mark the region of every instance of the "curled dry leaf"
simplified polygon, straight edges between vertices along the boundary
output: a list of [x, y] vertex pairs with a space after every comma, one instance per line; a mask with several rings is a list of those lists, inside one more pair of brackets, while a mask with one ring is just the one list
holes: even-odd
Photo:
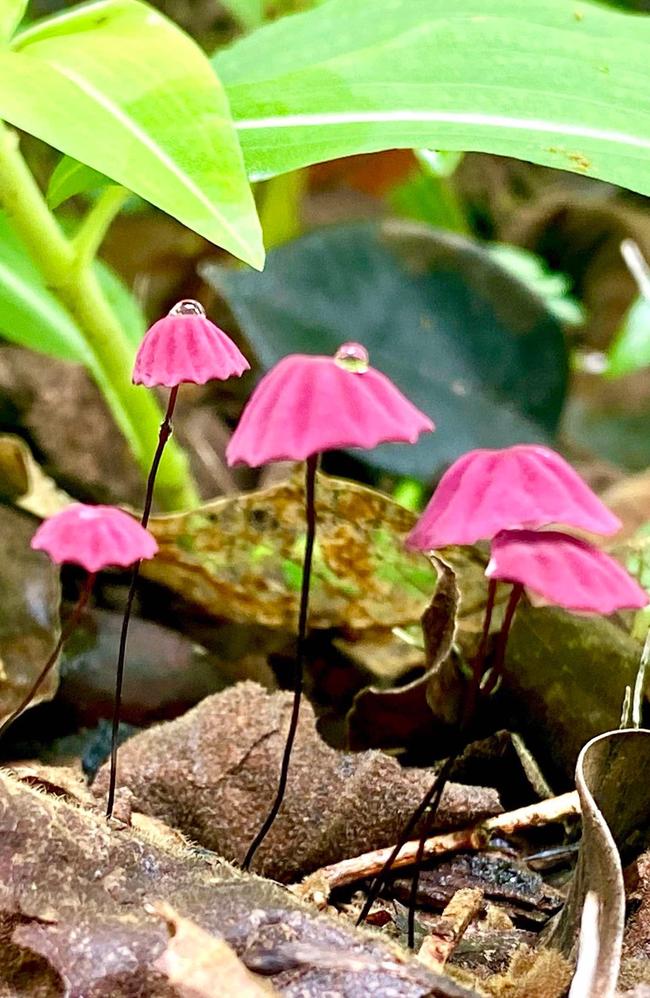
[[576, 768], [576, 786], [580, 797], [583, 820], [583, 834], [578, 862], [565, 907], [548, 937], [549, 944], [569, 958], [575, 958], [578, 933], [586, 897], [593, 893], [598, 906], [598, 946], [589, 990], [581, 993], [581, 998], [611, 998], [615, 993], [621, 958], [625, 911], [625, 895], [619, 851], [647, 825], [650, 808], [650, 787], [647, 776], [650, 759], [650, 731], [634, 729], [608, 732], [593, 739], [582, 749]]
[[439, 737], [440, 727], [454, 728], [458, 722], [462, 698], [462, 679], [451, 652], [456, 632], [460, 595], [454, 571], [446, 562], [433, 556], [432, 560], [437, 576], [435, 592], [421, 619], [425, 648], [425, 673], [409, 684], [388, 690], [372, 686], [361, 691], [356, 697], [348, 718], [350, 743], [356, 747], [371, 745], [377, 748], [398, 747], [412, 741], [418, 731], [430, 738], [434, 729]]
[[25, 511], [41, 517], [48, 517], [59, 511], [72, 501], [65, 493], [58, 489], [54, 481], [45, 474], [36, 462], [27, 444], [19, 437], [3, 433], [0, 437], [0, 500], [13, 503]]
[[[277, 779], [291, 707], [291, 695], [283, 692], [270, 695], [259, 686], [247, 681], [211, 697], [177, 720], [145, 730], [127, 742], [120, 751], [119, 782], [134, 793], [134, 808], [156, 816], [187, 834], [191, 839], [229, 859], [240, 860], [265, 817], [277, 788]], [[403, 770], [395, 760], [375, 751], [356, 754], [337, 752], [319, 738], [311, 705], [304, 702], [291, 764], [287, 794], [278, 818], [257, 855], [258, 870], [277, 880], [292, 881], [315, 869], [368, 850], [392, 844], [432, 781], [432, 770]], [[438, 812], [438, 826], [465, 824], [501, 810], [494, 790], [450, 784]], [[104, 766], [93, 785], [93, 793], [105, 794], [108, 773]]]
[[[217, 500], [191, 512], [153, 519], [149, 525], [160, 547], [157, 558], [141, 567], [143, 575], [175, 590], [210, 614], [243, 623], [254, 623], [294, 631], [297, 617], [305, 534], [303, 474], [299, 472], [286, 481], [266, 490]], [[318, 526], [310, 599], [310, 622], [312, 627], [388, 627], [417, 621], [425, 608], [435, 584], [435, 576], [425, 558], [404, 550], [402, 540], [415, 521], [414, 515], [380, 493], [352, 482], [319, 474], [316, 495]]]
[[0, 995], [38, 994], [39, 998], [101, 998], [178, 998], [178, 993], [156, 964], [168, 943], [168, 934], [154, 906], [164, 900], [204, 932], [221, 936], [250, 970], [259, 971], [280, 994], [295, 998], [320, 998], [327, 993], [347, 998], [364, 998], [369, 994], [394, 998], [476, 998], [475, 993], [427, 971], [402, 951], [382, 943], [376, 936], [314, 913], [276, 885], [255, 877], [244, 876], [226, 863], [189, 847], [128, 829], [112, 830], [101, 816], [0, 774], [0, 926], [3, 944], [0, 948]]
[[[0, 589], [2, 596], [0, 615], [0, 722], [9, 716], [19, 705], [34, 682], [55, 645], [59, 635], [59, 610], [60, 596], [59, 571], [45, 556], [30, 549], [29, 543], [34, 530], [34, 521], [26, 514], [0, 505]], [[58, 685], [58, 670], [54, 668], [43, 683], [33, 703], [51, 699]]]

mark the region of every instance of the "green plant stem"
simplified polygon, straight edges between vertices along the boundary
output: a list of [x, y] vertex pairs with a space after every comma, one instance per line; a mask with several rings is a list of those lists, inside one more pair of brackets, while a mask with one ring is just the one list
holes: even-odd
[[121, 209], [129, 194], [126, 189], [118, 185], [110, 185], [103, 190], [80, 224], [73, 238], [73, 245], [75, 253], [77, 270], [83, 270], [91, 265], [112, 222]]
[[[130, 380], [133, 356], [120, 324], [106, 299], [88, 259], [80, 265], [75, 242], [66, 238], [50, 211], [42, 194], [20, 152], [17, 135], [0, 123], [0, 205], [24, 243], [48, 286], [81, 328], [96, 360], [102, 381], [100, 385], [144, 475], [148, 472], [150, 456], [155, 449], [162, 412], [152, 394], [133, 387]], [[167, 510], [185, 508], [196, 504], [197, 492], [190, 475], [186, 455], [171, 441], [159, 475], [158, 493], [161, 506]], [[89, 224], [87, 242], [91, 244], [91, 235], [100, 236], [102, 217], [98, 214], [95, 222]], [[104, 223], [110, 223], [108, 204], [102, 208]]]

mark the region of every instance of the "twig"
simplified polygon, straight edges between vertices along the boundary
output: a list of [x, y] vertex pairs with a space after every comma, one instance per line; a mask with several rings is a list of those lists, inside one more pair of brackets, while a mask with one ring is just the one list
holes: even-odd
[[[425, 859], [441, 854], [466, 850], [478, 850], [484, 848], [493, 833], [511, 834], [524, 828], [540, 826], [580, 814], [579, 795], [574, 791], [499, 815], [490, 818], [466, 828], [431, 837], [425, 841], [423, 855]], [[324, 890], [345, 886], [378, 875], [392, 851], [392, 846], [360, 855], [320, 869], [306, 878], [301, 884], [294, 887], [295, 892], [304, 897], [316, 892], [322, 896]], [[407, 867], [415, 862], [420, 841], [408, 841], [397, 855], [392, 865], [392, 869]]]

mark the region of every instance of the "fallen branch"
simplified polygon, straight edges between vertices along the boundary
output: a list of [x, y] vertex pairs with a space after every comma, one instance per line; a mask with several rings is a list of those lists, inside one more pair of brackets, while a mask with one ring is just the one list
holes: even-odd
[[[423, 855], [425, 859], [438, 855], [466, 850], [479, 850], [485, 848], [494, 833], [511, 834], [522, 829], [544, 825], [581, 814], [578, 794], [574, 791], [505, 813], [490, 818], [466, 828], [434, 836], [426, 840]], [[392, 846], [370, 852], [322, 868], [310, 875], [300, 884], [293, 887], [294, 892], [321, 905], [326, 903], [330, 890], [378, 875], [392, 852]], [[407, 867], [415, 862], [419, 844], [416, 840], [407, 842], [399, 852], [392, 865], [393, 869]]]

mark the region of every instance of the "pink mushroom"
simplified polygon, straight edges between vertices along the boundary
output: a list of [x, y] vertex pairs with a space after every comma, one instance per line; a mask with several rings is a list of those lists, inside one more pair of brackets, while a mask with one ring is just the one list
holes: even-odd
[[226, 452], [229, 465], [241, 463], [254, 467], [269, 462], [285, 460], [306, 461], [305, 507], [307, 531], [300, 602], [293, 708], [283, 756], [277, 793], [267, 818], [252, 843], [242, 865], [246, 870], [273, 823], [280, 808], [286, 787], [291, 753], [297, 727], [302, 689], [312, 556], [316, 529], [315, 490], [318, 458], [323, 451], [336, 448], [372, 448], [383, 442], [415, 442], [421, 432], [434, 430], [433, 422], [408, 400], [386, 376], [369, 366], [368, 354], [364, 347], [355, 343], [345, 343], [334, 356], [292, 355], [284, 358], [262, 378], [248, 402]]
[[485, 573], [488, 578], [511, 583], [529, 590], [532, 597], [577, 613], [595, 613], [607, 615], [623, 609], [640, 609], [648, 604], [648, 595], [614, 558], [584, 541], [557, 531], [510, 530], [499, 533], [492, 541], [491, 558]]
[[557, 525], [570, 526], [590, 533], [609, 535], [621, 529], [620, 521], [602, 502], [568, 463], [558, 454], [545, 446], [521, 444], [500, 450], [474, 450], [460, 457], [442, 477], [428, 505], [405, 542], [412, 549], [427, 551], [450, 545], [473, 544], [482, 539], [490, 539], [501, 530]]
[[74, 630], [91, 595], [97, 572], [109, 567], [127, 567], [142, 560], [153, 558], [159, 547], [151, 534], [131, 516], [116, 507], [101, 505], [93, 506], [77, 503], [69, 506], [43, 522], [35, 533], [31, 543], [33, 549], [46, 552], [55, 564], [79, 564], [89, 574], [73, 611], [61, 633], [57, 644], [25, 698], [0, 727], [0, 737], [31, 702], [54, 665], [64, 645]]
[[[148, 478], [141, 523], [145, 528], [148, 523], [151, 511], [158, 468], [168, 439], [172, 431], [172, 419], [180, 385], [184, 383], [203, 384], [211, 380], [225, 380], [233, 376], [239, 376], [249, 368], [249, 363], [226, 333], [207, 319], [205, 311], [199, 302], [188, 299], [177, 303], [166, 316], [157, 321], [146, 333], [136, 355], [132, 380], [137, 385], [168, 387], [170, 391], [166, 413], [160, 428], [159, 437]], [[111, 745], [111, 761], [106, 817], [112, 816], [116, 783], [117, 753], [122, 689], [129, 625], [139, 572], [139, 562], [135, 562], [124, 614], [118, 656]]]
[[204, 384], [211, 380], [226, 380], [231, 377], [239, 376], [249, 369], [249, 363], [228, 335], [207, 319], [204, 309], [197, 301], [183, 300], [176, 304], [169, 314], [156, 322], [146, 333], [138, 350], [133, 371], [133, 384], [149, 387], [163, 386], [176, 389], [181, 383]]

